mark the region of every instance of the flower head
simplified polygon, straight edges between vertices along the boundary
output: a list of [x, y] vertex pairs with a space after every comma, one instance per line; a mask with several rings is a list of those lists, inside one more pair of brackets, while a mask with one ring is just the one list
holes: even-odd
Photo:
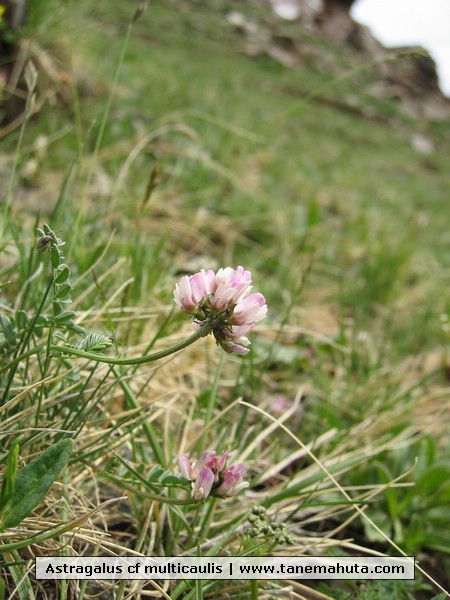
[[243, 489], [249, 486], [249, 483], [243, 480], [243, 475], [245, 471], [245, 464], [239, 464], [228, 468], [221, 473], [221, 481], [215, 492], [216, 495], [220, 497], [230, 497], [235, 495]]
[[173, 299], [184, 312], [193, 316], [195, 327], [199, 327], [205, 323], [210, 323], [212, 332], [218, 344], [226, 351], [244, 355], [248, 353], [250, 342], [246, 336], [256, 323], [262, 320], [267, 314], [267, 307], [264, 296], [260, 293], [250, 293], [252, 289], [251, 271], [245, 270], [241, 265], [234, 269], [230, 267], [220, 269], [215, 273], [211, 270], [203, 270], [193, 275], [183, 277], [176, 286]]
[[226, 461], [230, 452], [226, 451], [219, 457], [215, 451], [205, 451], [196, 462], [190, 463], [188, 456], [184, 454], [179, 457], [179, 465], [181, 473], [185, 479], [192, 482], [192, 496], [193, 500], [198, 501], [204, 500], [209, 496], [226, 498], [233, 496], [243, 489], [249, 486], [249, 483], [243, 480], [245, 469], [245, 464], [239, 464], [225, 468]]

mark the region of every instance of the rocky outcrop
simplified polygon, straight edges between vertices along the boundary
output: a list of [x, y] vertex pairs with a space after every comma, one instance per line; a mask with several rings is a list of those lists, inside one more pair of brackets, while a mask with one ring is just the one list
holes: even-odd
[[349, 13], [353, 0], [323, 0], [321, 10], [317, 13], [316, 18], [317, 30], [325, 37], [331, 41], [338, 44], [346, 43], [351, 36], [355, 25]]
[[[356, 0], [267, 0], [275, 14], [281, 18], [299, 22], [308, 31], [349, 51], [356, 62], [362, 64], [366, 61], [379, 73], [379, 80], [366, 90], [371, 94], [378, 97], [397, 99], [403, 110], [412, 116], [433, 120], [450, 119], [450, 100], [441, 93], [435, 62], [424, 48], [405, 48], [387, 49], [375, 38], [369, 28], [354, 21], [349, 11]], [[282, 48], [277, 41], [277, 35], [272, 32], [271, 40], [267, 45], [267, 53], [273, 58], [286, 66], [293, 66], [301, 64], [305, 48], [298, 35], [289, 40], [284, 36]]]

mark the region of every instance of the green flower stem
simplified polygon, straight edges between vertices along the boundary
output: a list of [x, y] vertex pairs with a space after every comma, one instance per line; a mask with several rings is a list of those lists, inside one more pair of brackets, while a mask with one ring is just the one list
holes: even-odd
[[63, 345], [50, 345], [50, 351], [66, 354], [102, 363], [117, 365], [138, 365], [153, 362], [166, 357], [187, 347], [199, 339], [209, 334], [212, 330], [212, 325], [208, 322], [203, 324], [193, 335], [178, 343], [166, 349], [151, 354], [136, 358], [128, 358], [108, 357], [97, 353], [89, 352]]
[[217, 498], [211, 497], [210, 501], [209, 501], [206, 513], [204, 516], [201, 526], [200, 526], [197, 538], [199, 543], [200, 543], [202, 539], [207, 539], [208, 534], [213, 514], [215, 510], [217, 502]]
[[[49, 349], [53, 352], [62, 353], [75, 356], [102, 363], [117, 365], [136, 365], [150, 363], [166, 357], [187, 347], [199, 339], [209, 334], [212, 330], [212, 325], [209, 323], [204, 323], [193, 335], [179, 343], [166, 349], [147, 355], [137, 358], [127, 358], [109, 357], [96, 353], [85, 352], [79, 349], [73, 347], [61, 345], [51, 345]], [[39, 353], [46, 348], [46, 344], [42, 343], [31, 349], [21, 354], [7, 364], [0, 368], [0, 374], [2, 374], [23, 360], [31, 356]]]
[[111, 474], [106, 472], [102, 472], [101, 476], [109, 481], [116, 486], [133, 494], [139, 497], [143, 497], [159, 503], [175, 505], [198, 505], [198, 501], [194, 500], [191, 498], [183, 500], [149, 493], [135, 487], [125, 480], [118, 478]]
[[259, 583], [258, 580], [251, 580], [250, 582], [251, 596], [251, 600], [258, 600], [259, 597], [258, 592]]
[[197, 507], [194, 518], [193, 519], [190, 528], [187, 544], [188, 547], [192, 546], [194, 533], [199, 519], [200, 513], [202, 507], [201, 504], [197, 503]]

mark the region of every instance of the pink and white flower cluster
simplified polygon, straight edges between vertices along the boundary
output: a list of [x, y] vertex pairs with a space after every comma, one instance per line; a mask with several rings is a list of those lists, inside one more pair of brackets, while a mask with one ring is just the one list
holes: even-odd
[[211, 270], [203, 270], [191, 276], [184, 276], [176, 286], [174, 294], [174, 299], [177, 305], [186, 313], [194, 316], [194, 324], [197, 328], [207, 322], [211, 324], [212, 332], [218, 344], [226, 351], [244, 355], [248, 353], [250, 342], [246, 336], [256, 323], [262, 320], [267, 314], [267, 307], [264, 296], [260, 293], [250, 293], [252, 289], [251, 272], [241, 266], [236, 269], [229, 267], [219, 269], [216, 274]]
[[179, 459], [179, 465], [182, 476], [187, 480], [192, 482], [192, 498], [196, 501], [201, 501], [210, 496], [225, 498], [233, 496], [243, 489], [249, 486], [249, 483], [243, 480], [243, 476], [245, 471], [245, 464], [240, 464], [224, 468], [229, 452], [227, 451], [220, 456], [217, 455], [216, 451], [205, 451], [197, 461], [192, 464], [186, 454], [181, 455]]

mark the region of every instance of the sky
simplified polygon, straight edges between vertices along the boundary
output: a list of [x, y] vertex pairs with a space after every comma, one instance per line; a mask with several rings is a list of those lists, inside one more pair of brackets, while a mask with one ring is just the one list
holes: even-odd
[[352, 8], [351, 12], [354, 19], [363, 24], [369, 26], [376, 38], [386, 47], [418, 45], [427, 48], [437, 65], [441, 88], [446, 95], [450, 97], [450, 0], [357, 0]]

